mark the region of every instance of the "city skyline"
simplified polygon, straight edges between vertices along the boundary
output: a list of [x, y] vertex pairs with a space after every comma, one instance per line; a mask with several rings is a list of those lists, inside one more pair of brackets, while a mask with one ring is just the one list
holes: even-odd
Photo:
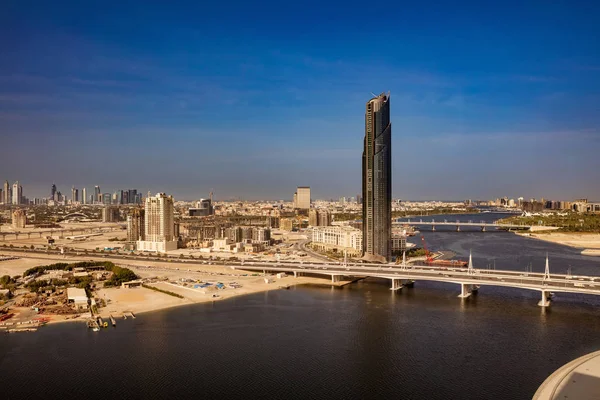
[[[595, 49], [597, 29], [593, 10], [562, 5], [540, 8], [534, 5], [519, 5], [519, 12], [457, 5], [440, 5], [434, 14], [423, 6], [390, 3], [385, 9], [397, 19], [384, 27], [366, 25], [364, 8], [345, 8], [343, 21], [332, 17], [340, 11], [332, 4], [319, 5], [318, 15], [272, 10], [269, 16], [242, 3], [228, 6], [227, 17], [236, 22], [235, 29], [226, 28], [211, 17], [222, 6], [192, 4], [172, 10], [158, 5], [111, 7], [75, 3], [63, 9], [40, 3], [35, 14], [19, 3], [8, 8], [2, 34], [4, 51], [0, 55], [0, 128], [3, 133], [3, 146], [10, 149], [0, 160], [0, 169], [7, 178], [26, 182], [30, 197], [45, 196], [47, 184], [55, 180], [64, 191], [94, 181], [102, 187], [139, 187], [152, 192], [166, 191], [180, 198], [196, 198], [213, 188], [220, 198], [286, 198], [297, 183], [308, 184], [319, 198], [335, 198], [360, 191], [360, 152], [363, 126], [362, 111], [365, 95], [387, 89], [396, 95], [391, 117], [402, 129], [402, 135], [394, 139], [393, 197], [416, 199], [492, 198], [504, 193], [535, 197], [600, 199], [600, 186], [593, 185], [600, 163], [597, 156], [600, 120], [597, 109], [600, 80], [600, 57]], [[170, 160], [159, 171], [147, 172], [144, 159]], [[364, 40], [374, 34], [387, 36], [385, 43]], [[91, 155], [108, 154], [117, 164]], [[176, 24], [165, 22], [164, 13], [171, 15]], [[506, 29], [497, 27], [498, 20], [504, 20]]]
[[[121, 189], [102, 191], [100, 185], [93, 185], [83, 186], [71, 185], [71, 195], [62, 192], [59, 185], [52, 183], [51, 188], [50, 195], [44, 194], [40, 196], [31, 195], [31, 197], [23, 195], [23, 199], [28, 201], [39, 200], [48, 200], [52, 199], [55, 193], [60, 194], [64, 201], [68, 202], [72, 200], [72, 190], [76, 189], [79, 197], [79, 203], [87, 205], [92, 205], [103, 201], [101, 197], [95, 197], [94, 202], [89, 202], [92, 196], [114, 195], [123, 192], [134, 191], [139, 196], [143, 197], [144, 193], [160, 193], [160, 191], [129, 189]], [[519, 200], [532, 201], [549, 200], [556, 201], [575, 201], [578, 199], [585, 199], [591, 202], [597, 202], [596, 198], [589, 198], [576, 194], [562, 198], [553, 198], [545, 195], [527, 196], [518, 195], [510, 196], [505, 194], [489, 197], [491, 198], [467, 198], [467, 197], [452, 199], [448, 198], [430, 198], [426, 199], [414, 198], [399, 198], [392, 196], [393, 201], [400, 200], [414, 202], [443, 201], [442, 202], [484, 201], [483, 202], [496, 200], [499, 205], [501, 200], [505, 199], [507, 205], [509, 200], [513, 200], [515, 203]], [[269, 198], [265, 197], [245, 198], [241, 196], [232, 196], [228, 198], [217, 198], [218, 201], [286, 201], [295, 203], [295, 197], [296, 193], [291, 197]], [[0, 203], [13, 205], [12, 189], [14, 185], [10, 180], [6, 180], [0, 189]], [[353, 196], [329, 197], [320, 197], [318, 195], [314, 198], [310, 195], [311, 200], [318, 201], [341, 201], [357, 202], [361, 195]], [[174, 198], [178, 198], [178, 201], [194, 201], [210, 197], [214, 194], [210, 191], [208, 195], [202, 193], [195, 197], [184, 198], [179, 197], [177, 193], [172, 194]], [[94, 187], [94, 194], [87, 195], [87, 187]], [[111, 204], [135, 204], [130, 202], [122, 203], [118, 201]], [[304, 188], [310, 191], [310, 187], [297, 187], [300, 189]], [[87, 200], [84, 204], [82, 196], [85, 196]], [[9, 196], [10, 200], [6, 203], [6, 196]], [[8, 192], [5, 190], [7, 183], [9, 188]], [[29, 203], [22, 203], [23, 206]], [[157, 184], [156, 186], [165, 186]], [[22, 185], [19, 185], [22, 191]], [[29, 194], [29, 187], [27, 187]]]

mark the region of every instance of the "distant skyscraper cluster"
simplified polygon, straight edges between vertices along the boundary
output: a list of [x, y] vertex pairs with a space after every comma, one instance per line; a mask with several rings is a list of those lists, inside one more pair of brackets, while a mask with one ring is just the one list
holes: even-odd
[[59, 205], [99, 204], [104, 205], [117, 205], [142, 204], [142, 194], [136, 189], [118, 190], [113, 193], [102, 193], [99, 185], [95, 186], [93, 194], [88, 197], [88, 193], [86, 188], [80, 189], [72, 185], [70, 196], [61, 192], [55, 183], [52, 183], [48, 197], [28, 199], [23, 195], [23, 188], [19, 181], [12, 183], [6, 180], [0, 189], [0, 203], [7, 205], [48, 205], [52, 206]]
[[0, 199], [3, 204], [8, 205], [27, 205], [31, 202], [23, 194], [23, 188], [18, 180], [11, 185], [9, 181], [5, 181], [0, 191]]
[[363, 243], [362, 250], [365, 257], [386, 260], [391, 260], [391, 203], [392, 197], [391, 140], [390, 97], [389, 93], [383, 93], [368, 101], [366, 105], [364, 146], [362, 158], [362, 183], [363, 191], [362, 195], [363, 213]]

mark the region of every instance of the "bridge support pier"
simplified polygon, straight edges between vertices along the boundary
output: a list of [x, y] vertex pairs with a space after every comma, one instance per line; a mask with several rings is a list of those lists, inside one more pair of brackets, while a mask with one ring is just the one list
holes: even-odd
[[392, 283], [390, 290], [394, 291], [402, 289], [402, 283], [400, 279], [391, 279]]
[[460, 227], [458, 224], [457, 227], [456, 231], [459, 232], [460, 232]]
[[340, 281], [341, 279], [341, 275], [331, 275], [331, 281], [332, 283], [336, 283]]
[[461, 298], [465, 298], [469, 297], [472, 293], [472, 285], [468, 284], [461, 284], [461, 294], [457, 297]]
[[484, 226], [483, 225], [481, 231], [484, 232], [486, 232], [486, 227]]
[[435, 225], [432, 225], [432, 231], [435, 232], [436, 230]]
[[539, 303], [538, 301], [538, 306], [545, 307], [551, 306], [550, 305], [551, 301], [550, 300], [548, 291], [543, 290], [541, 291], [542, 297]]

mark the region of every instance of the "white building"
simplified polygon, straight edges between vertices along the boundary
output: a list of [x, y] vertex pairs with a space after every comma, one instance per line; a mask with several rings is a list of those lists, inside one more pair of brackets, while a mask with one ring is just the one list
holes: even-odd
[[17, 205], [21, 204], [22, 194], [22, 187], [19, 183], [19, 181], [17, 181], [13, 184], [12, 195], [12, 203], [13, 205]]
[[68, 303], [73, 303], [76, 309], [83, 309], [87, 308], [88, 304], [88, 300], [87, 295], [84, 289], [78, 288], [67, 288]]
[[155, 197], [147, 196], [145, 204], [145, 218], [144, 222], [145, 240], [141, 240], [137, 242], [137, 249], [143, 251], [147, 251], [165, 253], [169, 251], [177, 249], [177, 239], [174, 235], [174, 201], [172, 196], [168, 196], [163, 193], [158, 193]]
[[348, 226], [326, 226], [322, 227], [314, 227], [312, 233], [312, 242], [315, 247], [324, 251], [333, 250], [341, 252], [345, 251], [350, 255], [360, 256], [362, 253], [362, 231]]

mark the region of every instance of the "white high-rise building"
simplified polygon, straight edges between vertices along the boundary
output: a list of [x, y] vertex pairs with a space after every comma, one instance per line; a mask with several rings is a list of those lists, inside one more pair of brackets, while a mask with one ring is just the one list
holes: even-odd
[[144, 222], [145, 240], [141, 240], [137, 242], [137, 249], [141, 251], [148, 251], [165, 253], [165, 252], [177, 249], [177, 239], [174, 233], [174, 201], [172, 196], [168, 196], [163, 193], [158, 193], [155, 197], [147, 196], [145, 204], [145, 218]]
[[17, 181], [13, 184], [12, 195], [12, 203], [13, 205], [17, 205], [21, 204], [22, 194], [22, 187], [19, 183], [19, 181]]
[[82, 204], [87, 204], [87, 197], [86, 188], [82, 188], [82, 193], [81, 200]]

